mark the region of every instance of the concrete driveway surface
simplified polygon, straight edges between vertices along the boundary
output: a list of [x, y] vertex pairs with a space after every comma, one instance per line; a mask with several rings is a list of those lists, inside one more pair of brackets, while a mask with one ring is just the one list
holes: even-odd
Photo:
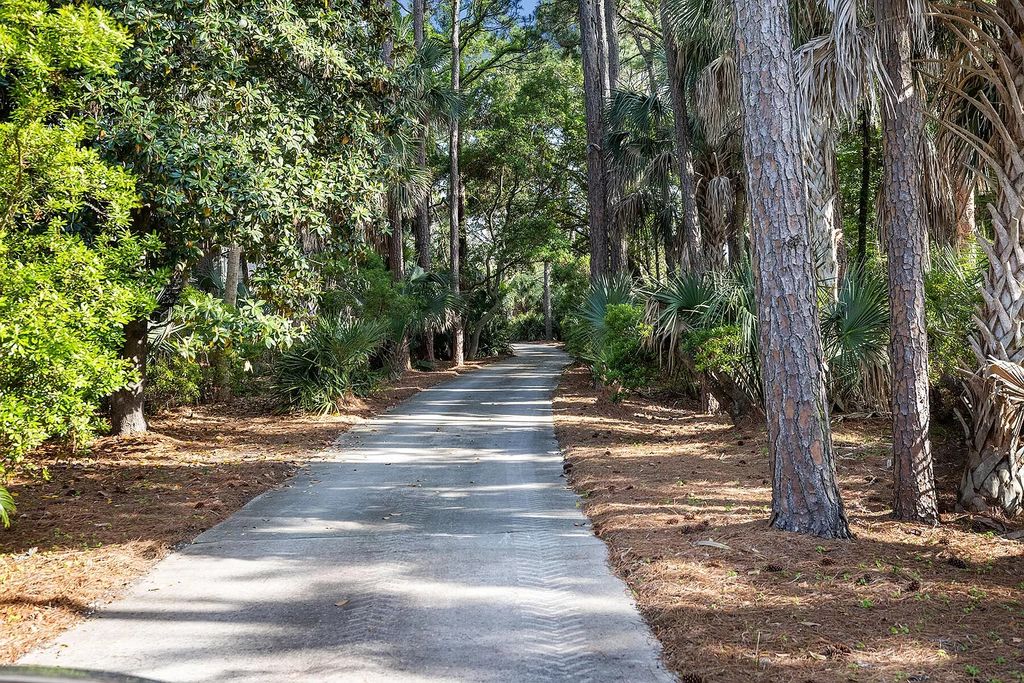
[[604, 544], [595, 538], [564, 481], [552, 423], [551, 394], [568, 357], [552, 345], [519, 345], [515, 357], [424, 391], [393, 410], [346, 433], [329, 452], [327, 461], [315, 463], [284, 487], [264, 494], [163, 561], [120, 599], [21, 662], [107, 670], [167, 681], [504, 681], [672, 681], [659, 659], [659, 650], [620, 580], [609, 571]]

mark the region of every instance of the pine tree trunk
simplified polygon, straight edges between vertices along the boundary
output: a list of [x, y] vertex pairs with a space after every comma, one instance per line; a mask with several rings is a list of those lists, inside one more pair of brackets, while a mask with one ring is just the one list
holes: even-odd
[[[389, 237], [389, 264], [393, 281], [397, 283], [403, 281], [405, 271], [404, 260], [403, 222], [400, 210], [394, 198], [389, 196], [388, 205], [388, 213], [391, 233]], [[391, 359], [391, 372], [393, 376], [398, 377], [411, 368], [410, 352], [408, 335], [404, 330], [401, 337], [395, 341]]]
[[543, 304], [545, 340], [550, 341], [553, 339], [553, 328], [551, 298], [550, 273], [550, 261], [545, 261], [543, 267]]
[[938, 515], [929, 433], [930, 414], [929, 406], [928, 357], [924, 280], [926, 265], [928, 232], [922, 205], [922, 160], [923, 111], [915, 86], [911, 60], [913, 48], [909, 10], [905, 0], [880, 0], [877, 4], [878, 21], [889, 27], [882, 34], [882, 59], [889, 84], [881, 108], [883, 146], [883, 216], [887, 223], [886, 236], [890, 303], [891, 337], [894, 487], [894, 512], [898, 519], [935, 523]]
[[[460, 214], [461, 180], [459, 167], [460, 127], [457, 119], [452, 120], [449, 144], [450, 158], [449, 191], [450, 249], [451, 291], [455, 297], [459, 297], [461, 292], [460, 243]], [[461, 64], [460, 41], [460, 0], [453, 0], [451, 16], [451, 74], [452, 90], [457, 96], [460, 92]], [[464, 333], [460, 313], [453, 311], [452, 334], [452, 363], [456, 368], [464, 364]]]
[[604, 86], [605, 78], [602, 67], [601, 32], [598, 22], [599, 12], [595, 11], [595, 0], [579, 0], [579, 12], [584, 83], [584, 95], [587, 141], [587, 191], [590, 250], [590, 271], [592, 279], [599, 278], [607, 272], [609, 258], [608, 253], [606, 212], [605, 159], [603, 148], [604, 118]]
[[121, 354], [121, 358], [128, 361], [138, 378], [113, 394], [110, 400], [111, 424], [111, 434], [118, 436], [127, 436], [133, 434], [146, 432], [148, 428], [144, 412], [144, 393], [148, 344], [148, 319], [139, 319], [126, 324], [124, 328], [124, 343]]
[[869, 220], [870, 198], [872, 144], [870, 124], [867, 109], [863, 108], [860, 115], [861, 153], [861, 174], [858, 207], [858, 220], [856, 257], [858, 266], [863, 267], [867, 260], [867, 228]]
[[682, 269], [698, 273], [705, 271], [702, 255], [701, 232], [696, 195], [696, 183], [693, 161], [688, 108], [686, 100], [683, 67], [678, 48], [666, 11], [665, 0], [662, 0], [660, 14], [668, 74], [668, 81], [673, 114], [676, 159], [677, 163], [681, 196], [681, 218], [682, 228], [673, 248]]
[[759, 326], [759, 346], [772, 471], [772, 527], [829, 538], [848, 538], [850, 534], [836, 479], [827, 401], [824, 389], [821, 346], [800, 139], [796, 106], [789, 8], [786, 0], [734, 0], [741, 104], [744, 115], [744, 145], [752, 223], [752, 251]]
[[[617, 207], [622, 197], [622, 180], [610, 159], [606, 156], [604, 162], [607, 221], [609, 272], [617, 275], [629, 270], [627, 237], [622, 217], [618, 215]], [[596, 0], [602, 11], [602, 43], [604, 50], [605, 91], [603, 98], [605, 103], [609, 101], [618, 85], [620, 68], [619, 59], [619, 40], [617, 26], [617, 10], [615, 0]]]

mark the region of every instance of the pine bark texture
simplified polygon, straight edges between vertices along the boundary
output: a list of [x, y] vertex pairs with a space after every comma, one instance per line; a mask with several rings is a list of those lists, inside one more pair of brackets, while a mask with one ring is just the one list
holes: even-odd
[[148, 428], [144, 412], [144, 391], [148, 345], [148, 319], [139, 319], [126, 324], [124, 330], [125, 339], [121, 355], [122, 359], [127, 360], [137, 375], [137, 379], [113, 394], [110, 401], [111, 413], [111, 433], [117, 436], [124, 436], [146, 432]]
[[590, 273], [593, 280], [607, 273], [608, 256], [605, 157], [603, 149], [605, 76], [602, 67], [601, 31], [599, 21], [599, 12], [595, 11], [594, 0], [579, 0], [579, 13], [584, 84], [584, 95], [587, 141], [587, 190], [590, 251]]
[[673, 246], [677, 261], [684, 271], [703, 273], [704, 265], [702, 256], [701, 231], [696, 194], [696, 186], [689, 121], [689, 113], [686, 99], [682, 59], [667, 14], [664, 0], [662, 0], [660, 16], [665, 48], [669, 90], [673, 113], [676, 158], [681, 196], [681, 229]]
[[939, 520], [929, 437], [930, 422], [927, 335], [924, 282], [928, 253], [928, 232], [922, 202], [921, 177], [924, 123], [922, 106], [915, 87], [912, 63], [913, 45], [910, 11], [906, 0], [879, 0], [876, 4], [876, 17], [887, 28], [880, 32], [882, 57], [887, 79], [881, 107], [883, 164], [882, 200], [886, 239], [890, 306], [892, 383], [891, 401], [893, 417], [894, 513], [898, 519], [933, 523]]
[[[459, 166], [460, 130], [458, 119], [452, 119], [449, 144], [450, 160], [449, 191], [450, 249], [451, 290], [456, 299], [461, 295], [460, 240], [460, 222], [461, 182]], [[451, 15], [451, 83], [453, 92], [458, 95], [460, 91], [461, 65], [460, 42], [460, 0], [453, 0]], [[452, 311], [452, 363], [457, 367], [464, 363], [464, 332], [461, 317], [458, 312]]]
[[[1010, 517], [1024, 513], [1024, 445], [1021, 440], [1024, 423], [1024, 320], [1024, 147], [1024, 112], [1017, 106], [1005, 106], [998, 112], [986, 112], [990, 119], [1000, 116], [1005, 126], [994, 133], [993, 149], [998, 153], [999, 188], [995, 203], [988, 207], [994, 236], [993, 241], [978, 237], [991, 263], [981, 290], [983, 300], [976, 318], [979, 334], [972, 344], [982, 370], [967, 386], [971, 403], [973, 428], [959, 498], [960, 504], [970, 511], [985, 512], [994, 509]], [[1024, 99], [1024, 63], [1016, 57], [1024, 53], [1024, 7], [1014, 0], [998, 0], [997, 13], [1008, 29], [1002, 37], [1004, 55], [1002, 87], [1020, 103]]]
[[772, 471], [772, 527], [834, 539], [851, 536], [836, 480], [827, 401], [824, 389], [821, 344], [796, 105], [788, 3], [783, 0], [735, 0], [738, 65], [744, 121], [744, 143], [752, 224], [752, 252], [758, 313], [761, 364]]

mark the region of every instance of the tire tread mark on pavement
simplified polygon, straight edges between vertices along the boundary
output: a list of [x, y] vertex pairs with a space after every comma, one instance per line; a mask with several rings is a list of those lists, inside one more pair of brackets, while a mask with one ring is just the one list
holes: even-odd
[[[533, 681], [572, 681], [582, 683], [595, 680], [597, 663], [588, 647], [587, 627], [584, 618], [577, 610], [578, 597], [575, 593], [575, 581], [566, 574], [564, 547], [550, 523], [537, 517], [529, 529], [511, 534], [516, 563], [516, 585], [522, 595], [520, 605], [525, 635], [526, 668]], [[537, 490], [523, 491], [518, 500], [523, 509], [542, 513], [551, 500]]]

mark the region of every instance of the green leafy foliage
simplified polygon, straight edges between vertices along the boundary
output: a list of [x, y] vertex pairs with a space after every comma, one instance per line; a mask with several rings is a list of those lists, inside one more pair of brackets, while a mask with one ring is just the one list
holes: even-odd
[[515, 341], [535, 341], [544, 339], [545, 329], [544, 313], [537, 311], [529, 311], [513, 316], [509, 322], [509, 327], [511, 339]]
[[707, 373], [723, 373], [729, 375], [736, 375], [740, 373], [746, 361], [739, 327], [731, 324], [717, 327], [693, 329], [683, 337], [682, 351], [692, 357], [696, 371]]
[[88, 247], [82, 239], [52, 229], [39, 235], [0, 234], [0, 272], [5, 273], [0, 286], [0, 425], [0, 480], [26, 466], [25, 455], [48, 438], [66, 436], [81, 440], [99, 425], [96, 413], [100, 400], [130, 380], [129, 370], [117, 354], [123, 324], [152, 306], [152, 300], [133, 278], [132, 266], [144, 251], [142, 244], [125, 235], [121, 240], [108, 236]]
[[307, 311], [322, 285], [310, 245], [333, 245], [372, 218], [383, 188], [379, 179], [379, 102], [391, 86], [379, 53], [386, 14], [378, 5], [295, 0], [200, 3], [189, 0], [101, 0], [100, 4], [134, 35], [134, 45], [118, 67], [119, 80], [101, 90], [95, 143], [137, 175], [144, 208], [136, 215], [135, 230], [156, 231], [167, 244], [159, 263], [186, 274], [212, 245], [240, 244], [249, 259], [263, 264], [250, 283], [255, 294], [282, 312]]
[[628, 277], [610, 278], [598, 278], [592, 285], [578, 308], [562, 322], [563, 336], [567, 351], [579, 361], [593, 365], [600, 350], [600, 341], [605, 331], [605, 318], [609, 307], [624, 304], [634, 304], [636, 297], [632, 281]]
[[595, 343], [593, 371], [600, 381], [612, 389], [613, 399], [617, 399], [622, 393], [646, 386], [657, 378], [657, 362], [649, 350], [648, 342], [653, 331], [652, 326], [645, 322], [643, 307], [632, 304], [608, 304], [603, 321], [602, 331]]
[[830, 394], [833, 400], [842, 406], [882, 410], [887, 408], [890, 386], [888, 293], [885, 281], [878, 272], [868, 268], [860, 269], [848, 270], [843, 277], [835, 300], [825, 300], [821, 317], [821, 324], [824, 352], [830, 373]]
[[961, 370], [974, 367], [976, 361], [969, 340], [975, 332], [974, 316], [981, 301], [980, 288], [983, 271], [983, 260], [976, 250], [968, 249], [959, 254], [949, 249], [938, 249], [932, 253], [932, 266], [925, 278], [926, 312], [929, 340], [930, 379], [936, 384], [955, 377]]
[[206, 360], [215, 352], [248, 361], [268, 350], [285, 349], [291, 346], [302, 332], [291, 319], [272, 312], [267, 303], [257, 299], [244, 298], [236, 307], [227, 306], [221, 298], [193, 288], [187, 288], [178, 303], [171, 311], [167, 323], [156, 328], [151, 336], [158, 353], [173, 354], [191, 360], [201, 359]]
[[[0, 269], [4, 276], [0, 283], [0, 485], [13, 475], [39, 472], [27, 456], [47, 439], [65, 437], [79, 444], [101, 424], [97, 412], [101, 400], [133, 378], [130, 370], [118, 357], [122, 325], [134, 317], [147, 314], [155, 302], [149, 293], [161, 274], [144, 271], [140, 266], [160, 245], [147, 235], [131, 236], [126, 229], [130, 212], [138, 205], [133, 177], [122, 169], [105, 163], [97, 152], [80, 144], [91, 135], [91, 127], [76, 113], [86, 101], [86, 94], [112, 75], [120, 55], [131, 41], [103, 10], [69, 4], [56, 10], [36, 0], [1, 0], [0, 9]], [[7, 526], [14, 506], [13, 497], [0, 487], [0, 517]]]
[[147, 381], [148, 385], [147, 400], [148, 409], [156, 412], [167, 409], [187, 405], [196, 405], [202, 397], [204, 381], [203, 370], [199, 363], [194, 360], [178, 355], [157, 355], [147, 367]]
[[323, 414], [336, 410], [342, 401], [355, 394], [364, 393], [373, 387], [374, 377], [369, 368], [369, 360], [387, 341], [387, 322], [379, 320], [360, 320], [331, 316], [319, 318], [307, 336], [293, 348], [283, 353], [278, 365], [275, 392], [283, 402], [292, 407], [311, 412]]

